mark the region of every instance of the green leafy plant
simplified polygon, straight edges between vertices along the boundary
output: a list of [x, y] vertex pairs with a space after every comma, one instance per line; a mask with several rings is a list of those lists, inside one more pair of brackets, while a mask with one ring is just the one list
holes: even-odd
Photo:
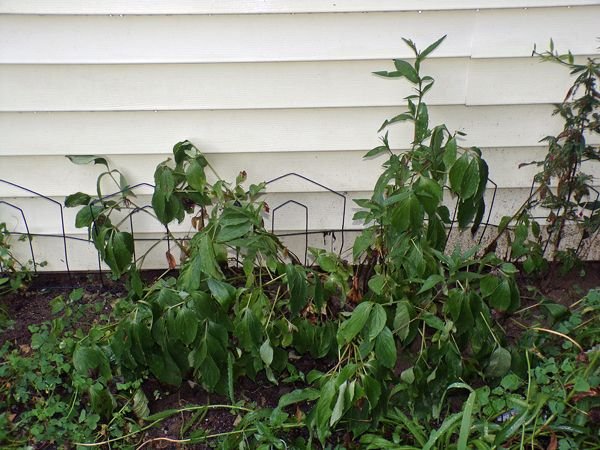
[[18, 346], [5, 342], [0, 349], [0, 382], [3, 387], [0, 397], [2, 430], [0, 438], [3, 448], [54, 445], [67, 448], [78, 442], [94, 441], [105, 433], [120, 434], [140, 428], [132, 416], [138, 401], [133, 400], [133, 395], [139, 388], [140, 380], [125, 384], [114, 382], [109, 361], [104, 352], [95, 344], [110, 326], [105, 323], [107, 319], [103, 318], [86, 333], [75, 326], [87, 314], [98, 314], [104, 307], [103, 303], [81, 304], [83, 289], [76, 289], [66, 298], [59, 296], [52, 300], [53, 319], [38, 325], [30, 325], [31, 340]]
[[[511, 265], [503, 265], [493, 254], [478, 258], [476, 246], [464, 252], [457, 248], [449, 255], [445, 254], [447, 227], [451, 222], [449, 208], [442, 202], [445, 188], [455, 197], [457, 204], [456, 217], [460, 228], [470, 228], [474, 234], [482, 220], [485, 207], [484, 198], [488, 169], [478, 148], [459, 149], [456, 135], [451, 133], [445, 125], [430, 126], [428, 108], [423, 98], [435, 82], [432, 78], [421, 74], [422, 64], [428, 55], [443, 42], [444, 37], [420, 52], [412, 41], [405, 41], [415, 54], [415, 64], [394, 60], [396, 71], [375, 73], [383, 77], [404, 78], [414, 85], [416, 93], [407, 97], [408, 111], [384, 122], [382, 129], [396, 122], [405, 121], [414, 124], [413, 142], [407, 151], [396, 153], [389, 147], [387, 133], [382, 140], [383, 145], [372, 150], [366, 156], [389, 155], [371, 199], [356, 201], [362, 209], [354, 216], [372, 225], [365, 229], [354, 245], [354, 258], [362, 263], [354, 278], [354, 295], [362, 301], [352, 315], [351, 321], [365, 305], [373, 305], [373, 311], [380, 311], [381, 320], [368, 319], [383, 324], [391, 358], [386, 362], [390, 369], [396, 366], [397, 345], [403, 349], [402, 371], [391, 396], [397, 396], [416, 413], [427, 414], [450, 383], [486, 372], [489, 377], [502, 376], [510, 357], [494, 328], [491, 308], [501, 311], [513, 311], [519, 306], [519, 294], [513, 278], [516, 269]], [[375, 347], [376, 361], [386, 364], [385, 350]], [[366, 320], [356, 327], [358, 331], [369, 330]], [[375, 329], [366, 335], [376, 334]]]
[[[10, 292], [15, 292], [26, 287], [32, 277], [33, 266], [33, 262], [30, 261], [26, 263], [19, 261], [11, 249], [11, 233], [3, 221], [0, 225], [0, 297]], [[19, 239], [23, 240], [28, 239], [28, 237], [24, 235]]]
[[[80, 207], [77, 224], [88, 229], [97, 249], [116, 277], [128, 274], [128, 295], [115, 303], [114, 324], [94, 329], [71, 345], [74, 387], [89, 400], [89, 411], [103, 420], [117, 413], [122, 423], [118, 430], [96, 437], [96, 445], [125, 445], [170, 416], [189, 414], [177, 438], [151, 438], [141, 445], [164, 441], [181, 444], [207, 443], [225, 448], [305, 448], [347, 446], [356, 441], [364, 448], [509, 448], [526, 441], [544, 445], [553, 436], [578, 445], [591, 442], [587, 418], [595, 406], [593, 395], [578, 398], [597, 389], [596, 339], [580, 325], [597, 321], [594, 293], [569, 312], [545, 300], [536, 306], [548, 311], [552, 319], [538, 323], [523, 334], [520, 345], [512, 344], [501, 325], [535, 307], [520, 309], [520, 294], [515, 280], [516, 266], [476, 247], [447, 249], [448, 229], [455, 220], [459, 229], [477, 233], [484, 216], [488, 168], [477, 147], [460, 148], [460, 136], [443, 125], [431, 126], [425, 97], [435, 81], [421, 71], [428, 56], [444, 41], [443, 37], [421, 52], [411, 40], [405, 40], [416, 56], [413, 63], [395, 59], [393, 71], [375, 72], [384, 78], [404, 78], [415, 86], [415, 93], [406, 98], [408, 110], [384, 122], [381, 131], [397, 122], [408, 122], [414, 127], [413, 140], [406, 151], [391, 149], [386, 131], [381, 144], [365, 156], [388, 155], [371, 198], [356, 201], [361, 210], [354, 217], [367, 225], [353, 246], [354, 268], [325, 250], [310, 249], [316, 265], [307, 268], [263, 225], [267, 205], [260, 199], [266, 184], [245, 186], [245, 171], [230, 183], [220, 178], [203, 154], [188, 140], [176, 143], [172, 158], [155, 168], [151, 215], [162, 224], [189, 221], [194, 231], [188, 242], [178, 241], [182, 261], [178, 272], [169, 271], [145, 285], [138, 272], [144, 257], [134, 261], [132, 237], [121, 231], [122, 212], [138, 208], [125, 181], [102, 158], [86, 157], [107, 167], [101, 178], [113, 179], [121, 194], [107, 198], [98, 188], [96, 199], [81, 193], [68, 197], [66, 204]], [[138, 387], [145, 378], [176, 388], [186, 381], [229, 398], [228, 404], [193, 405], [149, 414], [148, 401]], [[262, 408], [237, 397], [236, 382], [241, 377], [278, 384], [290, 383], [274, 408]], [[215, 409], [227, 409], [237, 416], [231, 430], [214, 434], [200, 426], [201, 415]], [[118, 385], [127, 390], [130, 406], [119, 409]], [[584, 428], [581, 438], [565, 428], [575, 424]], [[448, 196], [456, 203], [454, 218], [450, 213]], [[584, 343], [590, 346], [584, 362], [581, 352]], [[173, 255], [167, 254], [170, 269], [176, 268]], [[563, 349], [554, 349], [554, 339], [561, 339]], [[132, 421], [131, 412], [145, 423]], [[557, 389], [563, 379], [570, 384]], [[56, 301], [57, 310], [66, 304]]]
[[[542, 141], [548, 143], [548, 151], [544, 160], [532, 162], [524, 165], [534, 164], [542, 169], [534, 176], [535, 190], [519, 210], [512, 216], [503, 218], [499, 227], [499, 236], [506, 235], [509, 240], [509, 259], [523, 261], [523, 268], [529, 273], [546, 267], [544, 257], [562, 262], [564, 271], [572, 269], [583, 249], [581, 242], [597, 233], [600, 226], [600, 205], [592, 176], [582, 171], [583, 165], [597, 163], [600, 159], [600, 146], [590, 143], [594, 135], [600, 134], [600, 92], [597, 87], [600, 76], [600, 61], [589, 57], [585, 63], [576, 63], [572, 53], [558, 54], [551, 40], [549, 52], [539, 53], [534, 49], [534, 55], [542, 60], [557, 63], [568, 69], [575, 78], [562, 103], [555, 106], [554, 114], [564, 119], [564, 128], [558, 135], [545, 137]], [[539, 208], [549, 211], [545, 233], [540, 230], [540, 226], [533, 217]], [[579, 228], [579, 244], [569, 243], [563, 245], [568, 226]], [[508, 233], [510, 227], [514, 227], [514, 233]], [[496, 239], [490, 245], [491, 249], [497, 243]]]

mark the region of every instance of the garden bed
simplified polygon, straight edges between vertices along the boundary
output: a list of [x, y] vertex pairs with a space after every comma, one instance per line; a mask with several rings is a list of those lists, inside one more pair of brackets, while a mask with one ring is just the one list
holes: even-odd
[[[6, 296], [1, 300], [11, 321], [9, 326], [0, 335], [0, 347], [6, 343], [26, 357], [33, 355], [30, 326], [48, 324], [64, 315], [64, 311], [56, 312], [56, 298], [76, 298], [72, 305], [73, 309], [77, 309], [82, 313], [69, 320], [70, 327], [86, 330], [104, 320], [102, 315], [109, 316], [117, 299], [128, 294], [124, 282], [111, 280], [109, 274], [87, 273], [40, 273], [27, 290]], [[219, 441], [215, 439], [207, 443], [186, 445], [182, 435], [197, 430], [203, 430], [209, 435], [225, 435], [236, 430], [236, 423], [240, 418], [235, 411], [226, 408], [212, 409], [199, 416], [195, 411], [184, 412], [186, 407], [202, 405], [228, 405], [230, 400], [225, 396], [208, 392], [192, 380], [187, 380], [179, 387], [168, 386], [151, 377], [144, 381], [141, 387], [149, 401], [148, 405], [150, 414], [155, 414], [169, 410], [183, 410], [162, 420], [154, 426], [136, 436], [134, 441], [149, 448], [208, 448]], [[536, 306], [541, 298], [549, 299], [568, 308], [590, 290], [600, 286], [600, 262], [585, 262], [576, 270], [562, 276], [544, 277], [521, 277], [519, 281], [523, 311]], [[300, 381], [275, 384], [266, 379], [263, 373], [254, 379], [241, 378], [235, 383], [234, 398], [243, 404], [259, 409], [275, 409], [280, 398], [296, 389], [305, 388], [306, 384]], [[519, 326], [513, 320], [515, 316], [498, 317], [498, 322], [505, 328], [509, 342], [517, 343], [525, 326], [539, 325], [539, 316], [523, 314], [519, 317]], [[318, 360], [304, 355], [293, 362], [299, 372], [306, 374], [315, 369], [326, 372], [336, 361]], [[347, 448], [354, 448], [352, 435], [347, 432], [336, 434], [328, 439], [334, 445], [343, 445]], [[459, 412], [467, 396], [462, 393], [450, 397], [451, 412]], [[282, 434], [283, 438], [292, 442], [297, 437], [307, 438], [308, 430], [302, 428]], [[311, 404], [303, 402], [292, 408], [288, 408], [292, 414], [304, 414], [310, 410]], [[19, 422], [19, 415], [26, 411], [20, 406], [14, 406], [10, 412], [13, 422]], [[157, 271], [143, 272], [142, 277], [147, 283], [159, 275]], [[56, 448], [52, 441], [35, 443], [34, 448]], [[600, 422], [600, 407], [589, 411], [595, 423]]]

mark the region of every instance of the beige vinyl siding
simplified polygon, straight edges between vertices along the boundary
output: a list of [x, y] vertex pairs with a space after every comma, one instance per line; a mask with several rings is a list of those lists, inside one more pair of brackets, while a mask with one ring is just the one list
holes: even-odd
[[[70, 154], [106, 154], [114, 167], [123, 169], [131, 183], [151, 182], [155, 165], [167, 158], [174, 143], [188, 138], [204, 151], [222, 176], [229, 179], [244, 169], [253, 183], [296, 171], [347, 195], [346, 229], [361, 227], [350, 219], [355, 210], [351, 198], [367, 196], [379, 173], [380, 160], [363, 161], [363, 154], [378, 143], [378, 129], [383, 120], [404, 111], [403, 98], [412, 91], [405, 81], [381, 79], [371, 72], [393, 69], [392, 59], [412, 56], [400, 38], [409, 36], [421, 47], [448, 33], [446, 41], [423, 66], [437, 81], [428, 98], [432, 124], [442, 123], [468, 134], [460, 144], [481, 146], [490, 166], [490, 175], [499, 187], [491, 220], [496, 223], [502, 215], [514, 209], [528, 193], [535, 167], [517, 168], [520, 163], [542, 158], [546, 149], [540, 139], [563, 128], [560, 119], [552, 116], [552, 104], [562, 100], [571, 80], [564, 68], [529, 57], [535, 43], [543, 51], [552, 37], [560, 51], [569, 49], [581, 60], [598, 53], [597, 25], [600, 21], [600, 1], [521, 0], [344, 0], [328, 1], [254, 0], [219, 2], [204, 0], [58, 1], [0, 0], [0, 178], [15, 182], [62, 202], [65, 196], [78, 190], [93, 193], [101, 167], [72, 165], [64, 156]], [[267, 200], [272, 209], [290, 198], [308, 205], [310, 230], [341, 228], [341, 203], [337, 197], [295, 177], [270, 185]], [[0, 182], [0, 198], [23, 208], [33, 234], [61, 234], [57, 207]], [[49, 270], [64, 270], [61, 239], [35, 237], [36, 259], [47, 261]], [[77, 240], [68, 240], [71, 269], [94, 269], [98, 263], [92, 246]], [[305, 228], [303, 209], [291, 207], [279, 213], [275, 229], [296, 234]], [[393, 125], [389, 136], [394, 149], [406, 149], [412, 138], [409, 126]], [[160, 236], [162, 227], [151, 219], [136, 216], [134, 225], [139, 237]], [[0, 218], [16, 231], [25, 231], [17, 210], [0, 204]], [[339, 236], [310, 235], [311, 245], [329, 246], [337, 251], [341, 242]], [[74, 210], [65, 209], [66, 231], [71, 237], [86, 239], [85, 231], [74, 228]], [[165, 243], [154, 249], [146, 267], [164, 267]], [[296, 250], [304, 245], [304, 236], [285, 238]], [[138, 201], [149, 204], [149, 191], [141, 189]], [[180, 235], [190, 228], [186, 223], [171, 227]], [[345, 242], [347, 250], [356, 232], [347, 232]], [[19, 242], [19, 250], [27, 256], [28, 248]]]
[[[404, 97], [411, 94], [413, 88], [407, 83], [375, 76], [372, 71], [393, 69], [391, 60], [357, 61], [342, 61], [259, 63], [80, 65], [52, 65], [26, 64], [4, 65], [0, 71], [0, 111], [93, 111], [235, 109], [314, 108], [384, 106], [401, 106]], [[469, 58], [438, 58], [426, 62], [422, 69], [436, 79], [435, 87], [426, 98], [429, 105], [495, 105], [555, 103], [563, 100], [565, 87], [570, 83], [569, 72], [557, 65], [543, 64], [532, 58], [473, 59]], [[300, 86], [304, 95], [297, 95]]]
[[174, 15], [187, 14], [256, 14], [291, 13], [357, 12], [406, 11], [478, 9], [533, 7], [588, 5], [597, 5], [597, 0], [401, 0], [266, 0], [230, 0], [226, 1], [210, 0], [105, 0], [101, 1], [79, 0], [0, 0], [0, 13], [21, 14], [125, 14], [159, 15], [168, 14]]
[[[239, 62], [349, 60], [362, 60], [404, 58], [411, 56], [410, 50], [401, 42], [404, 36], [420, 43], [430, 43], [444, 34], [449, 35], [435, 57], [461, 57], [484, 58], [530, 56], [534, 42], [544, 47], [552, 37], [561, 49], [569, 49], [576, 55], [596, 53], [597, 42], [598, 7], [594, 6], [520, 9], [392, 12], [254, 15], [76, 16], [0, 15], [0, 63], [54, 64]], [[577, 27], [563, 25], [577, 22]]]
[[[268, 154], [268, 164], [256, 164], [262, 157], [263, 153], [218, 153], [206, 155], [211, 164], [224, 179], [232, 179], [242, 170], [247, 171], [247, 183], [258, 183], [295, 170], [308, 177], [343, 192], [350, 191], [367, 191], [373, 188], [379, 174], [382, 159], [364, 159], [364, 150], [336, 152], [274, 152]], [[3, 170], [8, 174], [18, 174], [36, 171], [39, 175], [26, 180], [30, 189], [58, 198], [79, 190], [91, 193], [96, 191], [96, 178], [104, 170], [104, 166], [75, 166], [63, 156], [41, 156], [31, 157], [14, 156], [2, 158]], [[524, 147], [502, 148], [482, 148], [483, 155], [490, 167], [490, 177], [503, 188], [523, 187], [527, 180], [531, 180], [537, 169], [534, 165], [517, 169], [518, 164], [544, 158], [545, 147]], [[155, 166], [168, 158], [167, 154], [143, 155], [119, 154], [108, 157], [112, 167], [120, 168], [133, 184], [151, 180]], [[271, 185], [269, 192], [321, 192], [322, 188], [295, 177], [289, 177]], [[28, 197], [28, 193], [0, 183], [0, 197]], [[106, 193], [112, 192], [115, 187], [105, 183], [104, 188]], [[600, 177], [599, 168], [589, 167], [589, 171]], [[36, 167], [44, 168], [51, 174], [44, 176]]]
[[[188, 138], [206, 153], [287, 152], [366, 150], [378, 145], [377, 130], [384, 120], [399, 113], [398, 108], [363, 107], [359, 108], [312, 108], [276, 110], [224, 110], [105, 112], [46, 112], [0, 113], [0, 155], [43, 155], [80, 154], [129, 154], [168, 153], [176, 141]], [[446, 123], [450, 129], [460, 130], [469, 133], [460, 141], [463, 146], [503, 147], [542, 146], [539, 140], [561, 128], [559, 117], [551, 117], [553, 107], [546, 105], [479, 106], [474, 107], [458, 106], [431, 106], [429, 119], [434, 123]], [[412, 139], [412, 130], [408, 124], [396, 124], [391, 128], [390, 143], [396, 149], [406, 149]], [[23, 139], [23, 130], [27, 130], [27, 139]]]

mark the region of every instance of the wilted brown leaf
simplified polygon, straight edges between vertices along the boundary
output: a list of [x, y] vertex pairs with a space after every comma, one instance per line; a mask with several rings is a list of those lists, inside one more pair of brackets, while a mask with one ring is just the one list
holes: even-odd
[[551, 432], [551, 436], [550, 441], [548, 445], [547, 450], [556, 450], [558, 446], [557, 436], [556, 435], [554, 432]]
[[168, 262], [168, 266], [171, 270], [175, 269], [177, 265], [176, 261], [174, 257], [169, 250], [166, 253], [166, 257]]

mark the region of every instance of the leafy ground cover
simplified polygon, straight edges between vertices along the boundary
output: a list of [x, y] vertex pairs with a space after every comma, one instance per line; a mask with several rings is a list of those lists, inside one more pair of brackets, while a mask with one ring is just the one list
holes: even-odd
[[[335, 361], [318, 361], [307, 355], [295, 361], [296, 372], [286, 380], [274, 385], [263, 375], [251, 380], [245, 377], [235, 382], [234, 403], [225, 395], [211, 394], [195, 383], [183, 383], [178, 387], [168, 386], [149, 377], [139, 383], [147, 402], [135, 402], [135, 389], [122, 383], [114, 393], [121, 416], [104, 419], [92, 410], [85, 394], [80, 397], [74, 391], [73, 341], [85, 337], [91, 327], [103, 328], [114, 321], [110, 317], [118, 297], [126, 294], [126, 285], [118, 282], [101, 283], [96, 275], [79, 275], [72, 279], [54, 276], [39, 276], [28, 291], [5, 297], [8, 313], [14, 322], [0, 337], [2, 352], [1, 376], [3, 412], [3, 446], [42, 448], [71, 447], [75, 441], [86, 443], [100, 442], [139, 430], [153, 422], [139, 418], [167, 411], [172, 412], [152, 427], [110, 445], [116, 448], [136, 447], [148, 441], [147, 448], [176, 448], [174, 441], [186, 441], [194, 431], [201, 430], [208, 435], [222, 435], [205, 443], [188, 444], [185, 448], [220, 448], [227, 433], [239, 431], [251, 448], [261, 433], [273, 434], [293, 448], [293, 441], [309, 438], [305, 427], [272, 430], [267, 421], [282, 397], [306, 386], [306, 375], [312, 370], [326, 371]], [[600, 285], [600, 267], [598, 263], [585, 263], [585, 276], [574, 272], [548, 283], [539, 279], [519, 279], [524, 305], [520, 313], [500, 319], [512, 351], [527, 349], [532, 367], [520, 376], [512, 371], [493, 383], [473, 388], [476, 394], [471, 411], [473, 430], [487, 422], [491, 435], [515, 415], [527, 395], [541, 395], [545, 392], [551, 396], [538, 414], [539, 435], [535, 436], [533, 448], [592, 448], [600, 416], [600, 405], [598, 401], [598, 368], [591, 365], [590, 357], [598, 344], [598, 297], [582, 301], [584, 294]], [[439, 419], [429, 424], [408, 421], [396, 411], [383, 421], [378, 433], [368, 433], [361, 444], [344, 429], [328, 439], [332, 448], [338, 445], [348, 448], [406, 448], [411, 444], [420, 449], [419, 436], [422, 440], [437, 429]], [[245, 413], [233, 408], [203, 409], [199, 406], [231, 404], [262, 412], [262, 420], [267, 422], [266, 428], [259, 432], [256, 424], [240, 422]], [[448, 391], [443, 414], [455, 414], [466, 408], [469, 390]], [[315, 400], [287, 408], [293, 424], [303, 424], [303, 417]], [[532, 424], [523, 428], [524, 421], [504, 448], [520, 447], [523, 430], [530, 448]], [[572, 336], [584, 351], [563, 337], [545, 332], [531, 333], [531, 327], [545, 328]], [[587, 425], [587, 447], [582, 439]], [[543, 427], [554, 411], [556, 417]]]
[[[393, 70], [376, 72], [382, 78], [401, 78], [414, 85], [414, 94], [407, 97], [407, 110], [383, 123], [381, 143], [365, 157], [387, 157], [371, 198], [355, 200], [359, 208], [354, 219], [365, 224], [352, 249], [353, 266], [338, 255], [311, 248], [312, 265], [306, 266], [263, 226], [268, 205], [260, 199], [266, 184], [245, 186], [245, 171], [232, 181], [222, 180], [205, 157], [189, 140], [175, 144], [172, 158], [156, 167], [151, 210], [138, 204], [123, 175], [104, 158], [93, 156], [70, 157], [73, 162], [104, 165], [95, 196], [78, 192], [64, 200], [67, 207], [78, 207], [76, 226], [84, 228], [116, 281], [108, 287], [87, 284], [70, 289], [22, 294], [16, 286], [7, 303], [8, 315], [0, 365], [2, 445], [6, 447], [149, 448], [188, 446], [200, 448], [377, 448], [394, 449], [591, 448], [597, 445], [600, 398], [599, 285], [597, 264], [560, 264], [561, 271], [572, 278], [538, 280], [559, 273], [547, 258], [528, 206], [502, 222], [499, 230], [511, 252], [507, 258], [477, 246], [449, 248], [447, 229], [454, 223], [465, 233], [476, 234], [484, 217], [488, 167], [478, 147], [461, 148], [459, 134], [430, 122], [426, 96], [435, 81], [421, 71], [426, 58], [443, 42], [444, 37], [420, 51], [411, 40], [404, 40], [414, 53], [413, 63], [395, 59]], [[166, 254], [169, 271], [147, 278], [141, 270], [145, 255], [135, 255], [132, 235], [121, 226], [134, 211], [148, 214], [164, 225], [188, 220], [195, 230], [188, 242], [172, 238], [183, 258], [178, 271], [173, 253]], [[586, 144], [583, 135], [596, 131], [596, 62], [581, 70], [568, 56], [550, 55], [582, 74], [578, 80], [586, 86], [584, 107], [564, 108], [568, 132], [553, 141], [552, 152], [579, 152], [587, 159], [598, 158], [598, 147]], [[576, 189], [558, 189], [560, 224], [555, 231], [561, 235], [573, 212], [589, 208], [592, 220], [584, 220], [588, 237], [598, 231], [586, 181]], [[413, 140], [405, 151], [393, 150], [386, 129], [400, 121], [413, 127]], [[578, 153], [564, 160], [571, 174], [560, 183], [572, 183], [582, 161]], [[103, 196], [104, 182], [113, 180], [119, 193]], [[547, 192], [556, 173], [554, 165], [543, 182]], [[450, 194], [456, 207], [452, 216], [443, 192]], [[553, 237], [554, 257], [561, 248], [561, 238]], [[576, 262], [577, 248], [568, 259]]]

